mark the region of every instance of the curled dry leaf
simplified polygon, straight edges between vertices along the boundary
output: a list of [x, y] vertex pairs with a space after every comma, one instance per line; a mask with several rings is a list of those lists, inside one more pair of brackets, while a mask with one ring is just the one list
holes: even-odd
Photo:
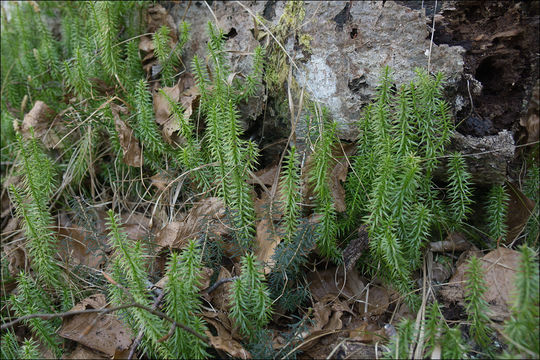
[[[92, 349], [100, 351], [106, 354], [110, 357], [114, 355], [117, 349], [128, 349], [133, 340], [133, 335], [128, 327], [119, 321], [114, 315], [110, 314], [98, 317], [97, 313], [86, 313], [63, 318], [63, 324], [57, 334], [61, 337], [75, 341]], [[108, 306], [104, 294], [99, 293], [91, 296], [83, 300], [70, 310], [73, 311], [91, 309], [100, 309]], [[95, 324], [90, 330], [89, 326], [98, 318]]]
[[[153, 93], [153, 104], [155, 115], [156, 122], [160, 125], [164, 124], [168, 121], [171, 114], [171, 111], [169, 103], [165, 95], [164, 96], [159, 89]], [[181, 82], [179, 81], [175, 86], [171, 87], [165, 87], [161, 89], [172, 101], [177, 102], [180, 96], [180, 90]]]
[[508, 230], [505, 241], [506, 244], [510, 244], [520, 235], [527, 223], [535, 207], [535, 202], [526, 196], [513, 184], [509, 182], [506, 182], [506, 190], [509, 200], [507, 214], [505, 221]]
[[[207, 323], [215, 328], [217, 332], [217, 336], [213, 336], [208, 330], [206, 333], [212, 345], [215, 349], [220, 350], [225, 352], [234, 358], [247, 359], [251, 359], [251, 354], [246, 350], [242, 346], [238, 341], [234, 339], [230, 331], [217, 319], [215, 314], [209, 313], [205, 313], [204, 318]], [[208, 315], [212, 314], [212, 316]]]
[[34, 107], [26, 114], [20, 127], [20, 131], [24, 139], [29, 139], [31, 136], [31, 129], [33, 129], [35, 138], [40, 139], [47, 148], [52, 148], [59, 142], [59, 138], [51, 127], [56, 113], [47, 105], [42, 101], [37, 100]]
[[124, 111], [122, 107], [112, 104], [111, 105], [111, 111], [115, 120], [115, 128], [118, 134], [120, 144], [123, 154], [123, 161], [127, 166], [140, 167], [143, 165], [143, 159], [138, 141], [134, 135], [132, 130], [120, 117], [118, 113]]
[[[520, 257], [520, 253], [513, 250], [501, 247], [489, 253], [482, 257], [478, 255], [478, 251], [475, 255], [481, 258], [481, 266], [484, 273], [484, 278], [487, 288], [483, 298], [489, 303], [489, 310], [488, 315], [492, 320], [501, 321], [511, 316], [509, 307], [512, 295], [515, 290], [515, 276], [518, 269]], [[464, 304], [466, 278], [465, 273], [468, 267], [468, 261], [461, 261], [450, 281], [450, 285], [445, 286], [441, 291], [441, 295], [448, 301]]]
[[257, 226], [255, 251], [255, 255], [260, 262], [264, 264], [264, 270], [265, 274], [269, 274], [275, 263], [271, 258], [274, 255], [276, 247], [278, 246], [282, 239], [276, 234], [275, 229], [273, 225], [271, 220], [266, 217], [259, 222]]
[[[5, 259], [2, 255], [2, 262], [7, 261], [8, 266], [7, 266], [11, 280], [6, 276], [2, 277], [0, 290], [4, 296], [16, 287], [16, 278], [20, 272], [24, 270], [27, 257], [23, 246], [23, 242], [19, 241], [11, 241], [3, 245], [3, 251], [5, 255]], [[19, 221], [15, 218], [13, 218], [9, 220], [17, 222]], [[2, 237], [3, 237], [6, 232], [2, 232]]]
[[6, 190], [9, 189], [10, 185], [15, 185], [19, 184], [21, 180], [21, 176], [10, 175], [7, 176], [2, 184], [1, 183], [2, 187], [0, 203], [0, 218], [4, 218], [9, 215], [11, 215], [11, 211], [13, 207], [13, 204], [10, 199], [9, 194]]
[[[388, 308], [390, 304], [390, 295], [388, 290], [384, 287], [372, 284], [364, 293], [361, 298], [365, 303], [357, 303], [358, 311], [361, 314], [365, 314], [362, 316], [370, 316], [381, 315], [385, 313]], [[367, 308], [365, 304], [367, 301]], [[366, 308], [368, 313], [365, 312]]]
[[194, 239], [202, 232], [207, 230], [210, 237], [214, 236], [218, 238], [230, 232], [222, 222], [225, 215], [225, 207], [221, 199], [215, 197], [211, 197], [203, 200], [195, 205], [183, 221], [177, 221], [167, 224], [158, 234], [155, 241], [158, 246], [158, 252], [167, 247], [169, 248], [182, 249], [190, 239]]
[[346, 304], [329, 293], [313, 306], [313, 324], [308, 331], [302, 342], [304, 344], [299, 348], [304, 351], [309, 350], [318, 343], [314, 340], [327, 335], [333, 334], [337, 330], [342, 329], [343, 325], [341, 318], [344, 312], [348, 312], [352, 313]]
[[280, 197], [280, 188], [279, 185], [273, 203], [271, 199], [269, 192], [263, 191], [259, 197], [253, 192], [252, 196], [254, 204], [254, 208], [257, 219], [262, 219], [266, 217], [272, 217], [273, 221], [277, 221], [282, 218], [283, 214], [283, 210], [281, 204], [278, 200]]
[[10, 276], [2, 276], [0, 291], [3, 295], [6, 295], [16, 287], [16, 278], [21, 271], [24, 270], [27, 260], [26, 250], [24, 246], [24, 235], [20, 227], [20, 220], [15, 217], [11, 217], [2, 231], [0, 238], [6, 243], [3, 243], [2, 248], [4, 253], [2, 256], [2, 263], [7, 262], [8, 266], [7, 267]]

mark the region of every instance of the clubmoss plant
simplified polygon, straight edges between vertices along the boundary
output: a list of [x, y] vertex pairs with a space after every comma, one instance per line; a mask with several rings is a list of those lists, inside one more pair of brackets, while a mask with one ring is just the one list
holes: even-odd
[[233, 283], [229, 296], [231, 307], [230, 312], [230, 316], [234, 321], [241, 334], [253, 340], [256, 334], [262, 327], [268, 323], [271, 315], [271, 302], [264, 278], [262, 267], [255, 259], [254, 255], [248, 254], [242, 258], [242, 271], [240, 276]]

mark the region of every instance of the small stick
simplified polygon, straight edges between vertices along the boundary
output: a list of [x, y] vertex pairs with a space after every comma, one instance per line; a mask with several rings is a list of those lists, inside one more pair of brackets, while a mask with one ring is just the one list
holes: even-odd
[[225, 278], [217, 281], [211, 286], [201, 291], [204, 293], [205, 293], [209, 294], [215, 290], [221, 285], [224, 283], [229, 282], [231, 282], [237, 279], [238, 277], [239, 276], [235, 276], [230, 278]]

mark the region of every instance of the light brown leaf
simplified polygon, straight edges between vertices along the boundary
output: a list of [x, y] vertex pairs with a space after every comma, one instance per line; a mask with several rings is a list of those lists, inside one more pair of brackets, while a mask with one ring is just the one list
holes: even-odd
[[357, 303], [358, 312], [364, 316], [370, 315], [368, 316], [380, 315], [384, 314], [388, 308], [390, 304], [390, 295], [388, 290], [384, 287], [379, 286], [371, 284], [368, 291], [364, 291], [360, 299], [368, 302], [367, 310], [367, 314], [364, 312], [365, 308], [365, 303]]
[[269, 274], [272, 268], [273, 268], [274, 262], [271, 258], [275, 252], [276, 247], [278, 246], [282, 239], [275, 233], [275, 229], [272, 225], [271, 220], [265, 217], [258, 223], [257, 227], [255, 251], [255, 255], [259, 261], [264, 264], [264, 270], [265, 274]]
[[251, 354], [246, 350], [242, 346], [239, 342], [234, 339], [230, 331], [225, 328], [221, 323], [213, 318], [208, 317], [204, 316], [205, 321], [216, 329], [217, 332], [217, 336], [213, 336], [208, 330], [206, 333], [212, 345], [215, 349], [224, 351], [232, 357], [234, 358], [249, 359], [251, 358]]
[[138, 141], [134, 135], [132, 129], [119, 117], [119, 112], [122, 111], [120, 107], [113, 104], [112, 103], [110, 107], [112, 113], [115, 120], [115, 128], [118, 134], [120, 145], [122, 149], [123, 153], [123, 161], [126, 165], [136, 167], [141, 167], [143, 164], [143, 158], [141, 154], [141, 150]]
[[[210, 268], [206, 267], [202, 267], [201, 272], [201, 276], [199, 290], [203, 290], [209, 287], [210, 285], [211, 276], [212, 276], [214, 271]], [[158, 288], [163, 289], [167, 283], [169, 279], [168, 275], [167, 275], [163, 277], [154, 285], [154, 286]]]
[[[168, 121], [171, 114], [170, 106], [168, 101], [165, 95], [163, 95], [159, 90], [154, 92], [153, 97], [153, 104], [155, 115], [156, 122], [160, 125], [164, 124]], [[180, 81], [175, 86], [171, 87], [165, 87], [161, 89], [170, 99], [172, 101], [176, 102], [179, 100], [180, 92]]]
[[[57, 333], [61, 337], [75, 341], [92, 349], [100, 351], [112, 357], [118, 349], [128, 349], [133, 340], [133, 335], [130, 329], [122, 323], [114, 315], [100, 316], [92, 328], [88, 332], [88, 327], [99, 315], [95, 313], [87, 313], [63, 318], [63, 323], [61, 328]], [[105, 296], [99, 293], [86, 298], [76, 305], [71, 311], [91, 309], [100, 309], [106, 307], [107, 303]]]
[[[12, 280], [7, 281], [7, 276], [3, 276], [0, 289], [3, 295], [6, 295], [12, 290], [16, 287], [16, 283], [15, 278], [19, 275], [20, 271], [24, 270], [27, 258], [25, 250], [21, 241], [11, 241], [2, 245], [3, 251], [6, 257], [4, 258], [2, 255], [2, 262], [7, 261], [9, 274], [13, 277]], [[15, 223], [16, 224], [19, 222], [17, 218], [10, 219], [10, 223]], [[10, 232], [5, 231], [1, 234], [3, 239], [5, 234]]]
[[158, 234], [155, 241], [158, 246], [158, 252], [167, 247], [169, 248], [182, 249], [190, 239], [194, 239], [202, 231], [209, 230], [209, 235], [219, 237], [229, 233], [228, 229], [221, 221], [225, 214], [225, 208], [222, 200], [216, 197], [211, 197], [203, 200], [195, 205], [186, 217], [181, 221], [172, 222], [166, 225]]
[[151, 180], [151, 185], [155, 186], [161, 191], [165, 191], [173, 179], [171, 179], [171, 177], [166, 174], [160, 173], [154, 175], [150, 178]]
[[[476, 251], [475, 255], [481, 258], [481, 266], [484, 273], [484, 278], [487, 288], [483, 298], [488, 302], [489, 306], [488, 316], [492, 319], [497, 321], [501, 321], [509, 317], [510, 313], [509, 307], [512, 294], [515, 289], [515, 276], [519, 265], [520, 253], [513, 250], [501, 247], [489, 253], [482, 257]], [[468, 261], [462, 260], [457, 267], [456, 271], [450, 280], [450, 285], [445, 286], [441, 291], [441, 295], [448, 301], [464, 304], [466, 277], [465, 273], [469, 266]]]
[[352, 313], [346, 304], [333, 296], [334, 295], [327, 295], [313, 306], [313, 324], [308, 330], [301, 347], [303, 351], [310, 349], [317, 344], [317, 341], [311, 341], [311, 339], [318, 338], [325, 335], [329, 335], [335, 333], [336, 330], [340, 330], [343, 326], [341, 318], [345, 311]]
[[35, 138], [40, 139], [47, 148], [52, 148], [59, 140], [55, 133], [51, 128], [55, 116], [55, 112], [42, 101], [37, 100], [34, 106], [25, 116], [20, 128], [23, 138], [28, 139], [31, 137], [31, 127], [33, 130]]
[[261, 182], [265, 185], [269, 187], [273, 185], [276, 176], [279, 176], [278, 168], [278, 164], [274, 164], [258, 171], [253, 174], [254, 175], [258, 178], [258, 182], [255, 178], [250, 178], [246, 181], [250, 184], [259, 184], [259, 181]]
[[163, 136], [166, 141], [171, 144], [175, 143], [183, 144], [186, 140], [180, 136], [174, 136], [177, 131], [181, 129], [181, 121], [183, 121], [191, 116], [195, 107], [198, 106], [198, 102], [200, 98], [200, 94], [194, 80], [193, 76], [189, 73], [183, 73], [175, 87], [166, 87], [162, 89], [172, 101], [179, 102], [184, 110], [183, 119], [179, 119], [175, 116], [171, 116], [172, 110], [168, 100], [158, 89], [154, 93], [154, 109], [157, 123], [163, 126], [162, 131]]
[[144, 36], [140, 38], [139, 47], [139, 49], [145, 52], [153, 52], [154, 48], [154, 45], [152, 40], [150, 36]]

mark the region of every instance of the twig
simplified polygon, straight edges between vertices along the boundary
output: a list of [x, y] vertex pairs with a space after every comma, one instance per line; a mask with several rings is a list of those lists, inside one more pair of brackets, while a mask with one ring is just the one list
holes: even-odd
[[202, 289], [202, 293], [206, 293], [209, 294], [215, 290], [221, 285], [224, 283], [229, 282], [235, 281], [238, 277], [239, 276], [235, 276], [230, 278], [225, 278], [217, 281], [211, 286], [203, 290]]

